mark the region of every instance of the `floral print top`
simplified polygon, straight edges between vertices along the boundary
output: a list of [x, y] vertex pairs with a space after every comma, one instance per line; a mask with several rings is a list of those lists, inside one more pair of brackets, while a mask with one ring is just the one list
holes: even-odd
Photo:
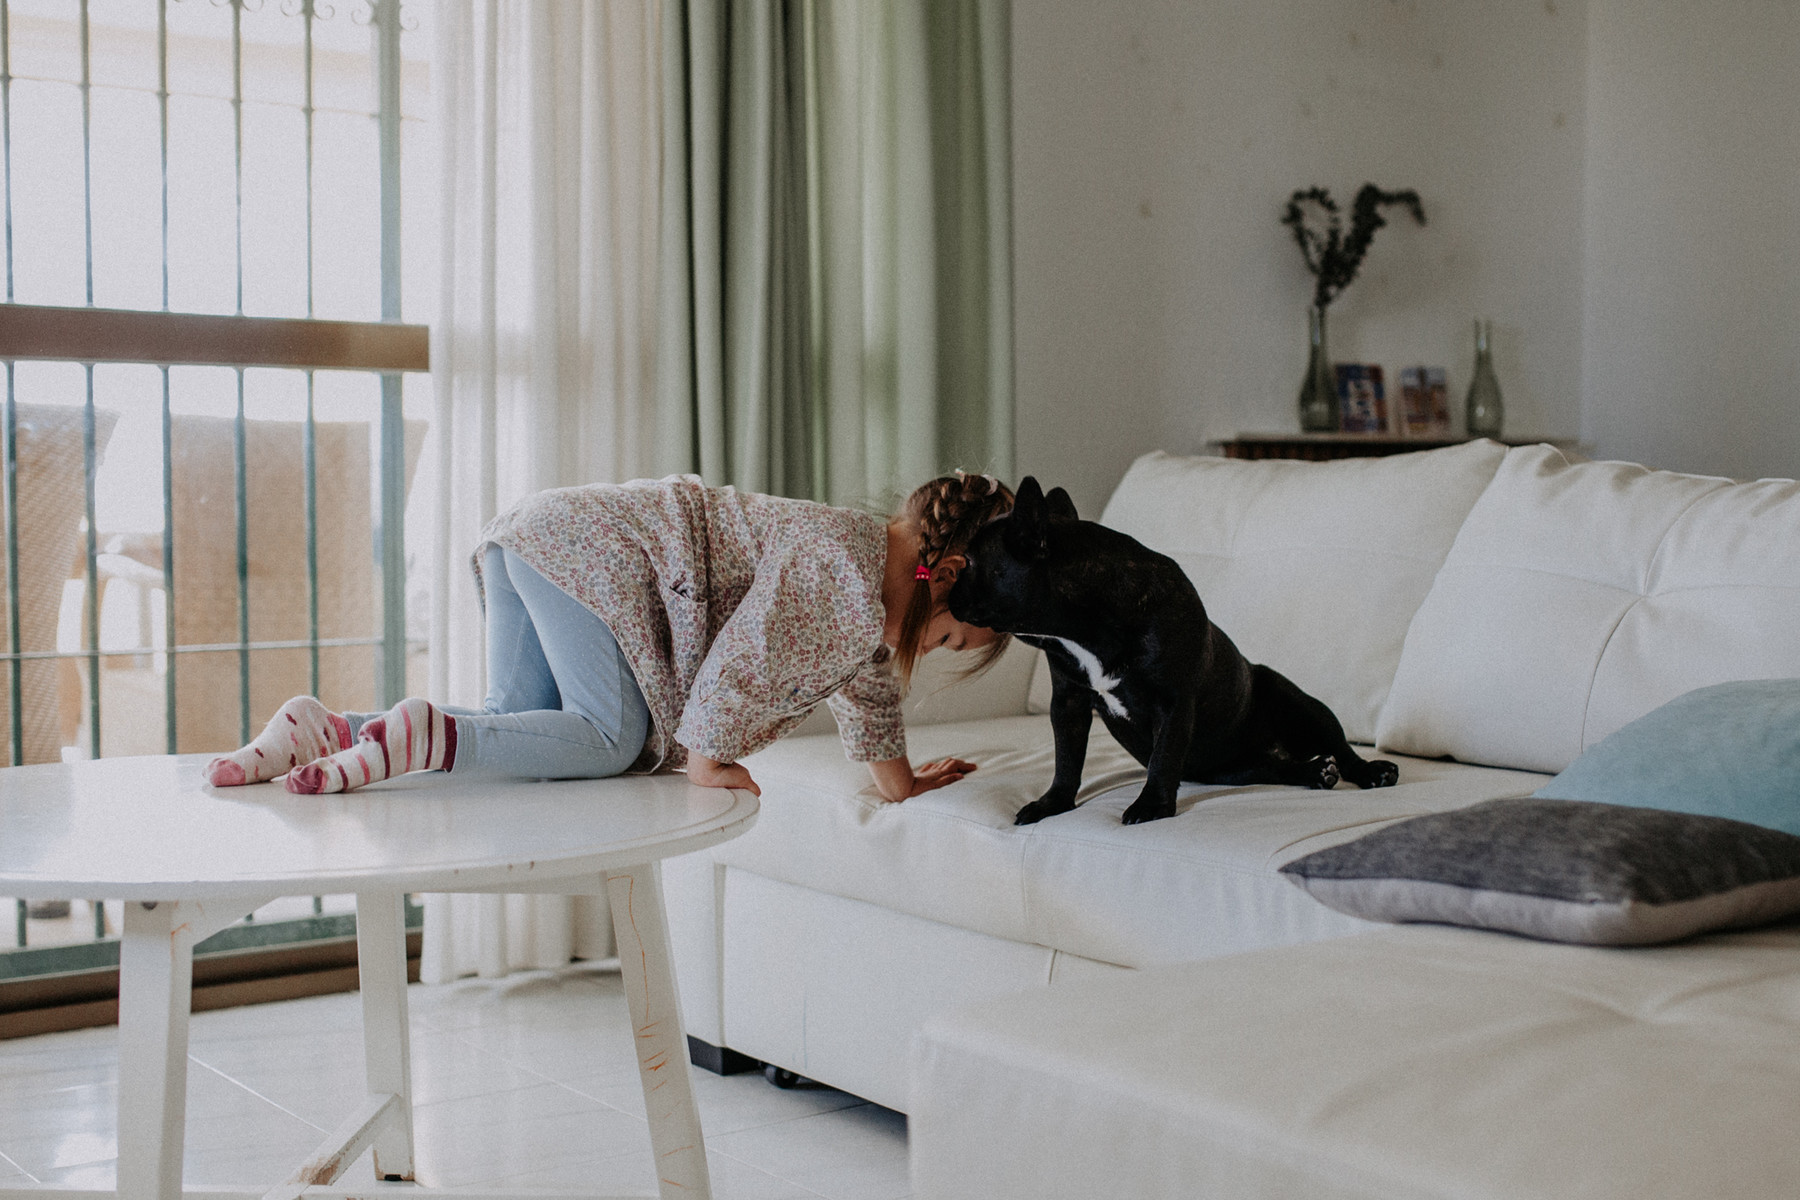
[[[897, 758], [906, 754], [899, 682], [888, 667], [881, 589], [888, 545], [884, 520], [853, 510], [708, 486], [695, 475], [670, 478], [554, 489], [529, 496], [488, 524], [480, 544], [506, 547], [606, 622], [631, 666], [652, 717], [652, 728], [634, 772], [681, 767], [689, 750], [723, 763], [734, 762], [790, 732], [821, 700], [830, 702], [848, 757], [856, 762]], [[474, 567], [480, 587], [480, 548]]]

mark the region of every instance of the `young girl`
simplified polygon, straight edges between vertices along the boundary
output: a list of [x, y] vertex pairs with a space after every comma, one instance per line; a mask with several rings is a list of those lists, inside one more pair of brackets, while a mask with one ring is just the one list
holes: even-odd
[[1007, 638], [954, 620], [945, 602], [975, 532], [1012, 509], [1012, 493], [991, 476], [956, 474], [919, 486], [890, 521], [852, 510], [707, 486], [693, 476], [551, 490], [529, 497], [489, 524], [473, 562], [485, 609], [489, 692], [482, 710], [458, 709], [411, 697], [382, 714], [333, 713], [311, 696], [289, 700], [252, 744], [207, 764], [208, 781], [222, 787], [285, 776], [289, 792], [342, 792], [407, 771], [436, 769], [538, 778], [594, 778], [683, 767], [696, 784], [761, 791], [739, 760], [790, 732], [821, 700], [831, 705], [848, 757], [868, 762], [882, 798], [894, 802], [959, 780], [976, 765], [953, 757], [913, 768], [907, 757], [900, 701], [919, 655], [940, 647], [983, 650], [970, 674], [993, 663]]

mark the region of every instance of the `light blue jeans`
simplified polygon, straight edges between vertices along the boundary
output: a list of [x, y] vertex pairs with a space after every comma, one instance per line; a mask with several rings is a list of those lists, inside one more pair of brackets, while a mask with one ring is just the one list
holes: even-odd
[[482, 555], [489, 689], [482, 710], [443, 706], [443, 711], [456, 717], [457, 742], [452, 774], [481, 773], [547, 779], [610, 777], [624, 772], [640, 754], [650, 729], [649, 711], [633, 673], [606, 623], [508, 550], [490, 544]]

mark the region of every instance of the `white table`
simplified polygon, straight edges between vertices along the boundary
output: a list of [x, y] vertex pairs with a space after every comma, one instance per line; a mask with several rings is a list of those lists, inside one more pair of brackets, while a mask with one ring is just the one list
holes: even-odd
[[[0, 769], [0, 893], [30, 900], [82, 895], [125, 901], [121, 953], [117, 1196], [129, 1200], [181, 1200], [192, 949], [199, 941], [279, 896], [355, 893], [368, 1098], [288, 1181], [275, 1187], [186, 1193], [191, 1197], [345, 1197], [329, 1187], [370, 1148], [378, 1180], [414, 1179], [403, 896], [411, 892], [604, 893], [610, 898], [662, 1196], [709, 1197], [705, 1152], [693, 1096], [662, 898], [659, 860], [727, 840], [750, 828], [759, 806], [748, 792], [700, 788], [679, 775], [557, 782], [458, 779], [439, 773], [410, 775], [342, 796], [292, 796], [277, 783], [213, 790], [199, 776], [206, 756], [113, 759]], [[2, 1200], [79, 1200], [116, 1194], [43, 1187], [0, 1189]], [[398, 1183], [359, 1190], [423, 1195], [432, 1189]]]

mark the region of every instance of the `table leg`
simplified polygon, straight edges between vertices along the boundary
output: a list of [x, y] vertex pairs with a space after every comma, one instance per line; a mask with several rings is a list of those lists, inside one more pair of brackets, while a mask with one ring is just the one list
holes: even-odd
[[367, 1084], [371, 1097], [394, 1094], [399, 1102], [372, 1143], [376, 1179], [412, 1181], [415, 1177], [411, 1094], [404, 913], [404, 897], [397, 893], [369, 893], [357, 895], [357, 919], [359, 970], [362, 996]]
[[184, 1143], [186, 1066], [191, 998], [193, 933], [177, 902], [125, 902], [120, 957], [119, 1071], [117, 1189], [121, 1200], [181, 1200]]
[[608, 873], [606, 881], [620, 957], [622, 981], [630, 1011], [660, 1192], [664, 1200], [679, 1196], [709, 1200], [711, 1193], [704, 1144], [695, 1102], [670, 950], [658, 862]]
[[273, 898], [265, 896], [125, 903], [120, 955], [120, 989], [117, 1195], [124, 1200], [181, 1200], [187, 1052], [191, 1007], [193, 950], [197, 944]]

